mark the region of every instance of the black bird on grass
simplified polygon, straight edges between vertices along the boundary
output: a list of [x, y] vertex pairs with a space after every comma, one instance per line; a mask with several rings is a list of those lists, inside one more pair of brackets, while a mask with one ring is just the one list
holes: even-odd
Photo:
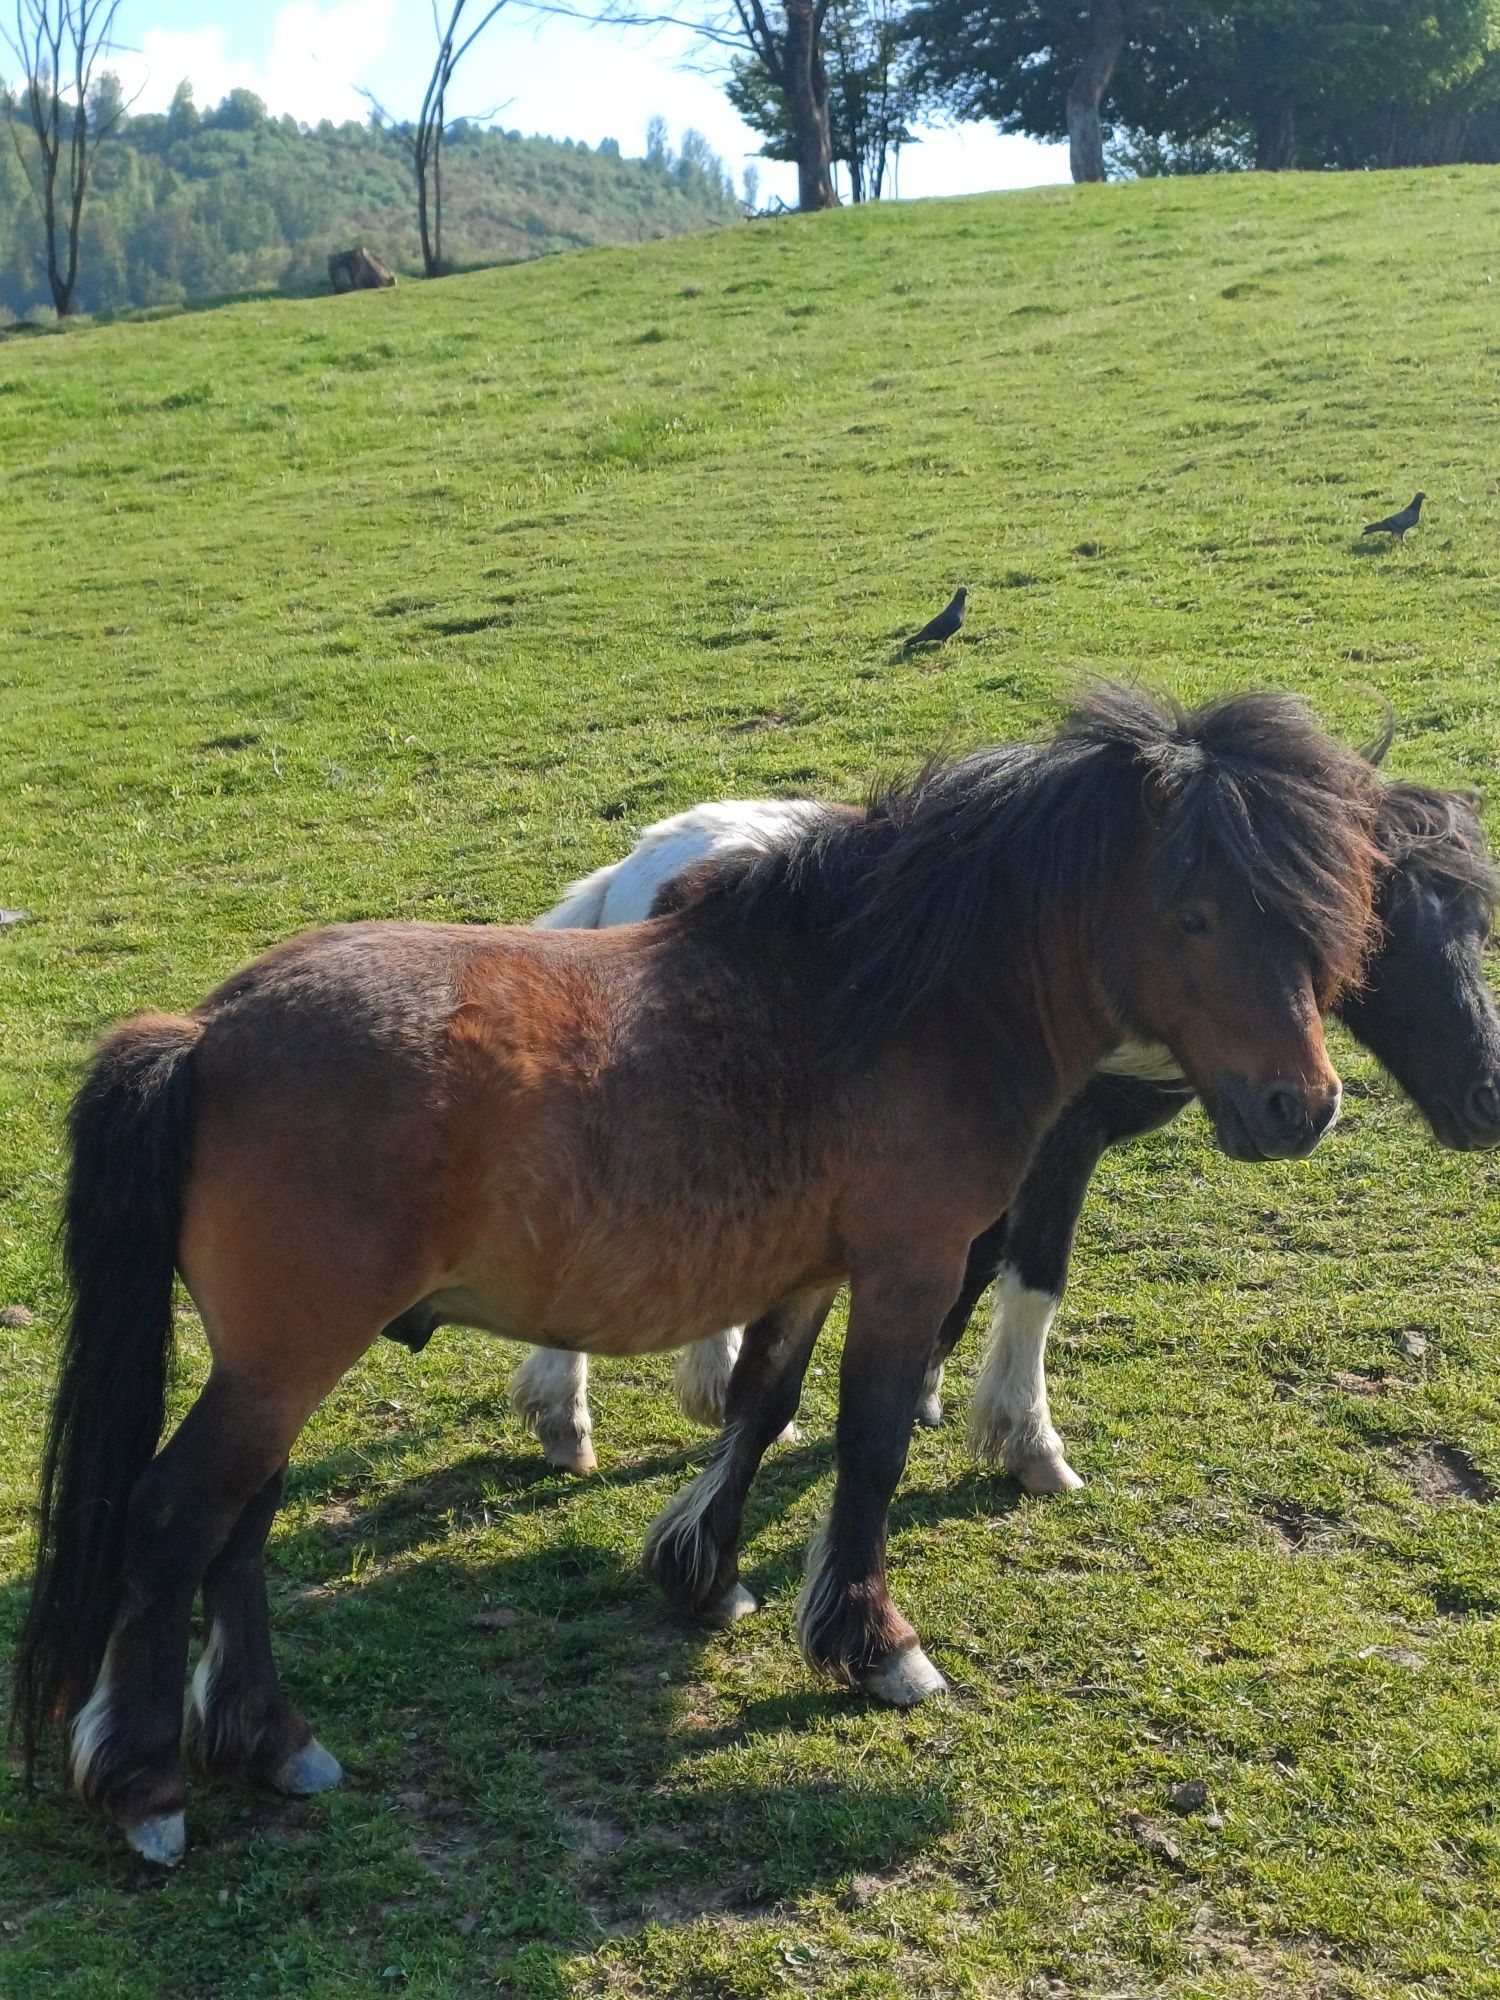
[[922, 644], [945, 642], [959, 631], [964, 621], [967, 592], [966, 587], [960, 587], [946, 607], [906, 641], [902, 651], [907, 652]]
[[1419, 525], [1421, 510], [1426, 494], [1418, 490], [1408, 507], [1381, 520], [1366, 526], [1362, 531], [1365, 536], [1380, 533], [1390, 534], [1404, 544], [1405, 533]]

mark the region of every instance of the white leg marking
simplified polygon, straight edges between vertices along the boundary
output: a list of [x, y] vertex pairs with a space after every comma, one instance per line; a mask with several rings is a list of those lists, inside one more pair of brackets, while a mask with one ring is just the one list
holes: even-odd
[[805, 1579], [796, 1605], [795, 1624], [800, 1649], [809, 1666], [820, 1672], [839, 1671], [813, 1653], [811, 1641], [813, 1632], [836, 1606], [839, 1591], [833, 1569], [829, 1516], [825, 1515], [819, 1522], [809, 1542]]
[[188, 1702], [189, 1723], [202, 1727], [206, 1724], [215, 1681], [222, 1663], [223, 1651], [222, 1631], [217, 1622], [212, 1622], [205, 1644], [191, 1680]]
[[723, 1332], [698, 1341], [680, 1351], [674, 1371], [674, 1386], [680, 1406], [690, 1419], [709, 1428], [717, 1428], [724, 1423], [728, 1385], [742, 1344], [742, 1330], [731, 1326]]
[[93, 1766], [106, 1745], [113, 1728], [112, 1705], [112, 1645], [106, 1651], [96, 1682], [88, 1700], [74, 1719], [69, 1734], [69, 1773], [75, 1789], [81, 1793], [85, 1791]]
[[596, 1466], [587, 1393], [587, 1358], [580, 1354], [534, 1347], [513, 1374], [509, 1390], [512, 1407], [538, 1438], [550, 1464], [579, 1473], [592, 1472]]
[[[660, 1513], [649, 1529], [645, 1547], [645, 1564], [652, 1573], [660, 1576], [663, 1566], [672, 1577], [684, 1581], [695, 1603], [710, 1586], [718, 1567], [720, 1550], [705, 1528], [705, 1518], [723, 1484], [734, 1444], [734, 1431], [726, 1431], [715, 1444], [713, 1455], [703, 1472], [678, 1493]], [[752, 1607], [732, 1592], [728, 1608], [736, 1618]]]
[[941, 1393], [945, 1371], [943, 1361], [934, 1361], [927, 1370], [915, 1414], [916, 1422], [923, 1427], [936, 1428], [941, 1426], [943, 1419]]
[[173, 1867], [181, 1861], [185, 1850], [185, 1813], [178, 1811], [153, 1817], [124, 1828], [126, 1842], [144, 1860], [155, 1865]]
[[1061, 1301], [1055, 1295], [1027, 1288], [1013, 1268], [1005, 1267], [999, 1279], [989, 1341], [971, 1407], [968, 1438], [970, 1450], [980, 1458], [999, 1459], [1029, 1492], [1046, 1493], [1073, 1490], [1084, 1483], [1066, 1462], [1061, 1440], [1051, 1422], [1044, 1369], [1046, 1340]]

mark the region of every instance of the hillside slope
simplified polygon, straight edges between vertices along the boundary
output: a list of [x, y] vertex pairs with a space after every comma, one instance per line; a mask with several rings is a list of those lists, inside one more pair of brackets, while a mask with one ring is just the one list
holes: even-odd
[[[260, 289], [323, 289], [328, 253], [363, 242], [400, 273], [422, 271], [411, 169], [399, 136], [352, 123], [308, 128], [270, 117], [249, 93], [238, 92], [201, 121], [194, 110], [126, 119], [99, 152], [83, 224], [77, 310], [88, 312], [175, 303]], [[662, 141], [647, 159], [625, 159], [612, 141], [593, 152], [585, 145], [457, 123], [450, 129], [444, 156], [442, 253], [447, 267], [520, 261], [566, 249], [643, 241], [725, 225], [741, 216], [720, 165], [700, 138], [686, 133], [680, 155]], [[0, 313], [24, 314], [50, 304], [40, 219], [10, 143], [0, 150]]]
[[[1256, 682], [1298, 688], [1350, 734], [1395, 708], [1401, 773], [1491, 786], [1499, 740], [1495, 171], [1163, 182], [827, 214], [339, 300], [277, 301], [0, 344], [0, 526], [9, 601], [0, 647], [0, 899], [33, 919], [3, 934], [5, 1167], [0, 1290], [38, 1323], [0, 1331], [3, 1618], [13, 1627], [47, 1361], [61, 1306], [51, 1228], [62, 1104], [91, 1035], [134, 1007], [185, 1007], [250, 953], [306, 924], [361, 915], [526, 919], [655, 816], [700, 798], [810, 789], [852, 797], [876, 768], [1051, 721], [1078, 674], [1099, 670], [1197, 695]], [[289, 1681], [353, 1772], [346, 1792], [303, 1807], [195, 1793], [190, 1866], [149, 1891], [66, 1801], [0, 1788], [0, 1994], [150, 1996], [167, 1953], [183, 1991], [568, 1995], [1164, 1995], [1173, 2000], [1494, 1995], [1500, 1526], [1495, 1167], [1435, 1152], [1390, 1085], [1344, 1043], [1344, 1123], [1310, 1163], [1250, 1170], [1221, 1159], [1197, 1116], [1105, 1163], [1057, 1347], [1055, 1412], [1089, 1488], [1065, 1503], [1028, 1502], [964, 1455], [965, 1367], [946, 1429], [917, 1438], [892, 1534], [895, 1588], [960, 1693], [909, 1718], [876, 1714], [812, 1684], [789, 1629], [803, 1546], [827, 1494], [836, 1361], [809, 1381], [803, 1445], [773, 1454], [749, 1510], [746, 1570], [766, 1609], [730, 1634], [695, 1635], [668, 1618], [635, 1567], [642, 1533], [703, 1442], [667, 1400], [660, 1364], [597, 1370], [601, 1478], [575, 1486], [550, 1475], [505, 1409], [506, 1351], [448, 1332], [421, 1357], [373, 1352], [313, 1422], [271, 1550], [278, 1639]], [[918, 662], [897, 646], [962, 580], [972, 591], [963, 639]], [[1365, 545], [1358, 528], [1424, 487], [1430, 514], [1403, 550]], [[1201, 1775], [1218, 1819], [1169, 1817], [1168, 1787]]]

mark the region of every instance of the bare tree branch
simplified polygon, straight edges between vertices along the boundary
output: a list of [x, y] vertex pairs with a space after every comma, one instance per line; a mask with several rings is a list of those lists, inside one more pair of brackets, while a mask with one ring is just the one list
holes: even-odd
[[[82, 212], [97, 150], [127, 108], [122, 104], [104, 121], [92, 122], [89, 101], [100, 65], [116, 47], [113, 30], [121, 0], [14, 0], [13, 25], [0, 29], [0, 36], [21, 68], [25, 117], [30, 129], [32, 165], [17, 129], [17, 107], [8, 90], [3, 93], [3, 112], [43, 219], [50, 289], [59, 318], [71, 313], [77, 280]], [[72, 101], [64, 140], [64, 90]], [[59, 215], [59, 182], [65, 214]]]

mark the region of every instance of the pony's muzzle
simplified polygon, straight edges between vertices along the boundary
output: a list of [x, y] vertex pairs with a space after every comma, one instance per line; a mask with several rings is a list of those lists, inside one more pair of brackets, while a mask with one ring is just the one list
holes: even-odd
[[1342, 1089], [1336, 1078], [1326, 1085], [1311, 1085], [1299, 1080], [1279, 1078], [1254, 1086], [1239, 1078], [1226, 1079], [1216, 1096], [1213, 1115], [1221, 1149], [1230, 1157], [1246, 1161], [1297, 1158], [1309, 1154], [1337, 1119]]

